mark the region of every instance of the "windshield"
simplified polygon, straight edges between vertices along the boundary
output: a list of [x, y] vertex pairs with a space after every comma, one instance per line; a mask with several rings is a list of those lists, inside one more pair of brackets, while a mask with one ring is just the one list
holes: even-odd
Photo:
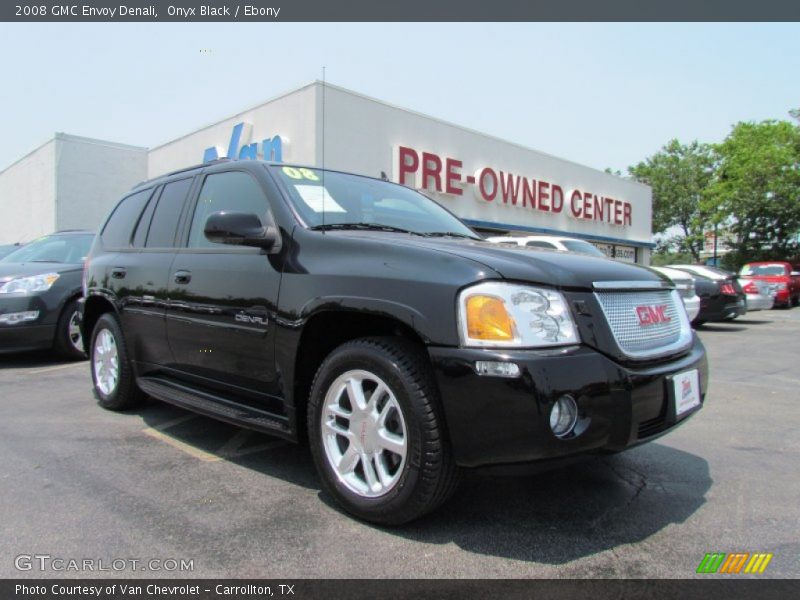
[[743, 276], [782, 276], [786, 275], [786, 266], [779, 264], [767, 264], [765, 265], [745, 265], [742, 269], [740, 274]]
[[479, 240], [474, 232], [455, 217], [433, 201], [411, 189], [392, 183], [360, 176], [316, 169], [281, 166], [272, 166], [273, 172], [286, 185], [292, 205], [305, 223], [311, 228], [344, 228], [373, 229], [385, 231], [402, 231], [426, 235], [444, 235], [465, 236]]
[[84, 261], [89, 252], [94, 236], [93, 234], [81, 234], [79, 235], [51, 235], [40, 238], [24, 246], [2, 258], [0, 262], [9, 263], [36, 262], [80, 263]]
[[592, 244], [581, 240], [561, 240], [561, 242], [569, 251], [582, 253], [595, 256], [606, 257], [604, 253]]

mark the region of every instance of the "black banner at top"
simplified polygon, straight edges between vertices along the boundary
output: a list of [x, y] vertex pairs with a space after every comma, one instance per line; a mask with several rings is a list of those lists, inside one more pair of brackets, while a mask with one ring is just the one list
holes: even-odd
[[19, 0], [0, 4], [0, 21], [11, 22], [326, 22], [407, 22], [608, 21], [691, 21], [698, 22], [721, 21], [800, 21], [800, 3], [796, 0], [619, 0], [403, 0], [399, 2], [384, 2], [373, 0], [213, 0], [207, 2], [183, 2], [172, 0], [85, 0], [77, 4], [66, 0]]

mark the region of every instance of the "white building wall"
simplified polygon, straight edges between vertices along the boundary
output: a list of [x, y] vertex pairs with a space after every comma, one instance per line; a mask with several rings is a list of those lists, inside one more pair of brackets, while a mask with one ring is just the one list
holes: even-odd
[[0, 244], [26, 242], [53, 231], [56, 225], [55, 210], [55, 140], [50, 140], [13, 164], [0, 173]]
[[58, 133], [55, 139], [56, 229], [86, 229], [95, 230], [120, 198], [136, 184], [147, 179], [147, 149]]
[[244, 123], [250, 126], [243, 134], [242, 143], [257, 143], [261, 152], [261, 140], [281, 135], [283, 146], [283, 161], [313, 164], [316, 156], [317, 106], [316, 84], [310, 84], [298, 90], [271, 100], [264, 104], [242, 112], [150, 150], [148, 161], [148, 179], [176, 170], [203, 163], [204, 149], [217, 146], [221, 157], [227, 155], [232, 130], [237, 123]]

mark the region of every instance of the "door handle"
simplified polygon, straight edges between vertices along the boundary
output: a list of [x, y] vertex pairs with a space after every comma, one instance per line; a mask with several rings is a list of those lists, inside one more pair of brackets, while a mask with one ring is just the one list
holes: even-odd
[[174, 279], [175, 283], [182, 284], [188, 284], [191, 279], [191, 274], [189, 271], [185, 271], [177, 271], [174, 275]]
[[127, 272], [125, 268], [112, 268], [111, 273], [111, 277], [115, 279], [121, 279], [125, 278]]

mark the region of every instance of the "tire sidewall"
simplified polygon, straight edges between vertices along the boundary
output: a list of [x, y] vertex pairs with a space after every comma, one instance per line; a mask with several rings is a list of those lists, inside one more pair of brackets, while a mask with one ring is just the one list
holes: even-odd
[[[309, 411], [309, 436], [312, 453], [317, 469], [321, 473], [323, 485], [329, 493], [341, 501], [347, 510], [362, 518], [372, 519], [405, 506], [414, 495], [420, 476], [420, 468], [425, 440], [421, 426], [422, 422], [413, 389], [405, 379], [399, 366], [383, 351], [377, 347], [370, 349], [364, 346], [345, 345], [332, 353], [322, 364], [312, 387]], [[367, 498], [358, 495], [341, 482], [327, 458], [321, 435], [321, 420], [325, 397], [331, 385], [341, 374], [351, 370], [365, 370], [381, 378], [391, 389], [402, 411], [408, 439], [406, 460], [400, 479], [389, 492], [376, 498]]]

